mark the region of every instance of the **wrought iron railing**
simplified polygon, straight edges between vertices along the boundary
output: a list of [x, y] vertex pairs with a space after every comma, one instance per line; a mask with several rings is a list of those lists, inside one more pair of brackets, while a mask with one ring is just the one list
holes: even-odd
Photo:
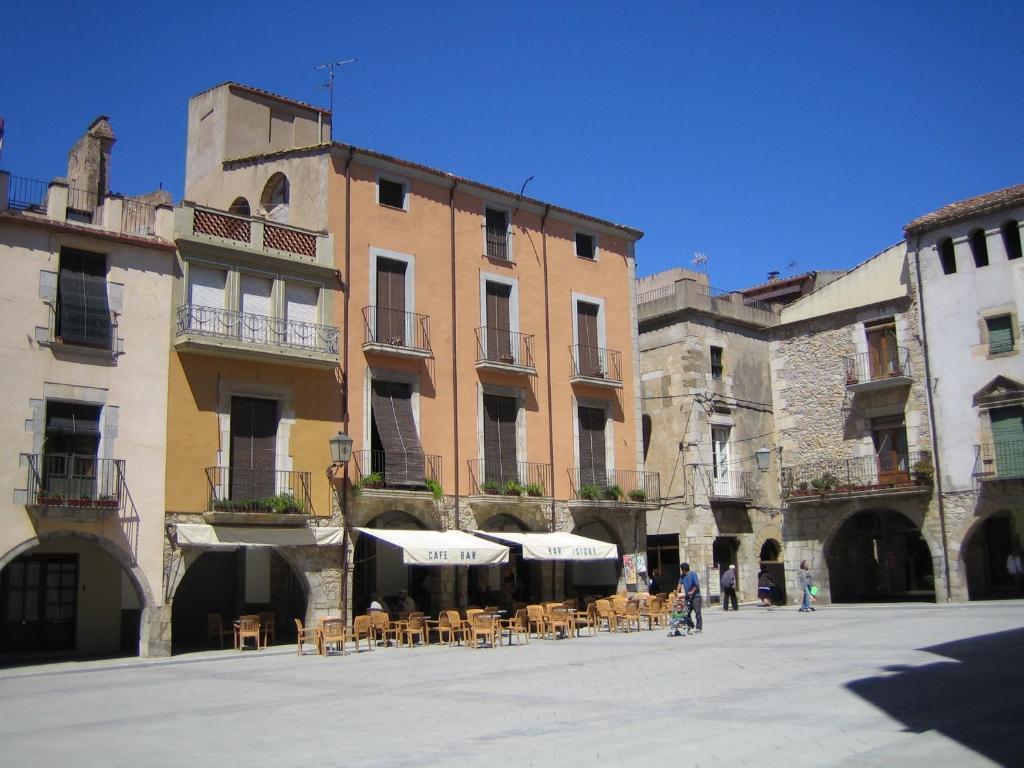
[[8, 183], [8, 197], [7, 204], [9, 209], [41, 213], [45, 213], [47, 208], [48, 183], [40, 180], [10, 175]]
[[911, 368], [909, 350], [903, 347], [896, 347], [881, 353], [873, 352], [861, 353], [844, 357], [845, 380], [848, 386], [864, 383], [885, 380], [896, 377], [911, 377]]
[[440, 487], [442, 463], [442, 457], [438, 455], [430, 455], [417, 451], [406, 451], [363, 450], [353, 452], [358, 489], [390, 489], [419, 490], [427, 487], [427, 482], [436, 483]]
[[571, 377], [577, 378], [604, 379], [613, 382], [622, 382], [621, 363], [621, 352], [602, 348], [584, 345], [571, 345], [570, 349], [571, 355]]
[[339, 347], [339, 329], [335, 327], [234, 311], [213, 307], [191, 304], [179, 305], [177, 335], [193, 335], [236, 340], [269, 346], [282, 347], [337, 355]]
[[86, 190], [72, 187], [68, 187], [67, 191], [68, 197], [67, 202], [66, 215], [69, 220], [81, 221], [87, 223], [94, 223], [99, 200], [97, 192], [93, 190]]
[[551, 464], [483, 459], [468, 460], [472, 495], [482, 494], [519, 497], [519, 496], [544, 497], [553, 495]]
[[1024, 478], [1024, 441], [1004, 441], [996, 443], [976, 445], [976, 457], [973, 475], [980, 480], [995, 480]]
[[155, 233], [156, 217], [156, 206], [145, 202], [126, 198], [122, 202], [121, 232], [126, 234], [143, 235], [151, 235]]
[[714, 467], [706, 466], [702, 468], [705, 474], [705, 484], [709, 498], [722, 500], [739, 499], [753, 499], [759, 490], [759, 477], [762, 473], [739, 470], [728, 467], [719, 468], [717, 475]]
[[655, 472], [577, 467], [568, 470], [572, 498], [577, 500], [656, 504], [660, 503], [660, 474]]
[[209, 492], [208, 510], [215, 512], [260, 513], [313, 515], [310, 491], [310, 473], [306, 472], [217, 466], [206, 468]]
[[534, 368], [533, 347], [533, 335], [524, 334], [504, 329], [488, 327], [480, 327], [476, 329], [477, 353], [477, 362], [486, 362], [530, 368]]
[[377, 344], [423, 352], [430, 352], [429, 316], [382, 307], [368, 306], [363, 308], [365, 335], [365, 344]]
[[27, 456], [29, 470], [27, 504], [41, 507], [104, 509], [121, 510], [125, 498], [124, 459], [102, 459], [92, 455], [66, 454], [31, 454]]
[[486, 256], [492, 259], [504, 261], [511, 261], [511, 254], [509, 246], [510, 237], [510, 233], [506, 227], [498, 228], [484, 226], [486, 251]]
[[907, 453], [885, 452], [878, 455], [845, 459], [828, 459], [782, 468], [782, 487], [784, 498], [804, 496], [845, 495], [866, 491], [917, 486], [930, 486], [934, 475], [931, 453], [927, 451], [912, 451]]
[[637, 294], [637, 304], [643, 304], [674, 296], [676, 288], [674, 283], [669, 285], [643, 292]]

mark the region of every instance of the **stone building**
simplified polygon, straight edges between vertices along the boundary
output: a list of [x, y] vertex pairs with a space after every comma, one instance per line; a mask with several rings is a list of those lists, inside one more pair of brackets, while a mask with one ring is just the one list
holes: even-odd
[[942, 549], [942, 523], [933, 495], [931, 439], [917, 295], [905, 244], [898, 243], [782, 309], [779, 323], [771, 329], [771, 375], [775, 421], [782, 466], [783, 527], [786, 567], [791, 588], [799, 562], [807, 560], [822, 591], [821, 600], [933, 599], [945, 593], [945, 567]]
[[120, 653], [158, 655], [169, 651], [163, 589], [164, 488], [168, 326], [174, 255], [171, 234], [172, 211], [166, 192], [133, 199], [109, 193], [114, 134], [106, 117], [97, 118], [69, 154], [67, 177], [45, 182], [0, 172], [0, 262], [3, 266], [0, 356], [6, 407], [0, 423], [0, 476], [6, 489], [0, 509], [0, 654], [59, 656]]
[[912, 221], [905, 227], [912, 276], [919, 282], [936, 445], [936, 486], [943, 518], [949, 575], [949, 595], [952, 599], [1006, 597], [1020, 588], [1007, 573], [1006, 560], [1011, 551], [1020, 551], [1024, 534], [1024, 358], [1021, 354], [1021, 302], [1024, 295], [1024, 261], [1021, 246], [1021, 224], [1024, 219], [1024, 186], [1016, 186], [952, 204]]

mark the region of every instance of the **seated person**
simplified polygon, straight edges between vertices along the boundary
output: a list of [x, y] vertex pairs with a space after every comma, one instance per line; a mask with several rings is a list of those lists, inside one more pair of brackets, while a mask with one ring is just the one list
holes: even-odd
[[370, 605], [369, 603], [368, 611], [378, 611], [389, 612], [390, 609], [388, 605], [380, 595], [379, 593], [375, 593], [372, 598]]
[[405, 589], [401, 589], [399, 592], [399, 611], [406, 613], [416, 611], [416, 606], [415, 602]]

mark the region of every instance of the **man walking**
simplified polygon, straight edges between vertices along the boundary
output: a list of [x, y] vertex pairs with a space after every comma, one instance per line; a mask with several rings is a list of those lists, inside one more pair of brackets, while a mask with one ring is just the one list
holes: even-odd
[[801, 604], [799, 610], [801, 612], [807, 612], [816, 610], [811, 604], [813, 599], [813, 591], [812, 593], [813, 581], [808, 564], [805, 559], [800, 564], [797, 574], [797, 586], [802, 595]]
[[[684, 562], [680, 566], [679, 593], [685, 596], [687, 607], [686, 621], [688, 628], [696, 627], [696, 633], [702, 633], [702, 599], [700, 591], [699, 580], [696, 573], [690, 571], [689, 564]], [[692, 616], [695, 615], [695, 626]]]
[[734, 611], [738, 611], [738, 601], [736, 588], [737, 584], [736, 573], [736, 566], [731, 564], [721, 578], [722, 595], [722, 602], [723, 610], [729, 611], [730, 602]]

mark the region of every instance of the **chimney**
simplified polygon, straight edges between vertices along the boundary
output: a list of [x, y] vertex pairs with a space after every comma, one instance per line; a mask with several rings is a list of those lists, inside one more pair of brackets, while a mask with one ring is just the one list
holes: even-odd
[[67, 180], [69, 187], [85, 192], [92, 198], [90, 207], [95, 207], [109, 192], [111, 152], [116, 139], [106, 115], [100, 115], [92, 122], [87, 131], [70, 150], [68, 155]]

